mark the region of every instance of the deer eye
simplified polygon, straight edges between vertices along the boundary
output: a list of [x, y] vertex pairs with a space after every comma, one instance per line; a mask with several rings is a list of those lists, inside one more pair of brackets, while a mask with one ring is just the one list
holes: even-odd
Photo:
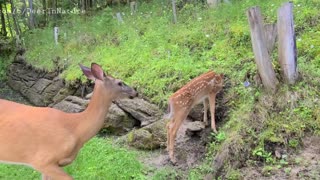
[[123, 86], [123, 83], [122, 82], [118, 82], [118, 84], [119, 86]]

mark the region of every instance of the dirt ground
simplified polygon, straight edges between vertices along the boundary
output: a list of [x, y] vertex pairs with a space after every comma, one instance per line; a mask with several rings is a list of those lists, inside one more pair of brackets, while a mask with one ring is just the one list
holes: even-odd
[[[289, 154], [287, 159], [288, 165], [285, 165], [280, 168], [274, 167], [266, 172], [266, 168], [262, 166], [256, 166], [244, 167], [239, 170], [244, 180], [320, 180], [320, 137], [312, 136], [303, 139], [303, 147], [299, 150]], [[175, 152], [177, 160], [177, 164], [175, 166], [170, 163], [167, 151], [163, 149], [155, 151], [145, 156], [140, 160], [151, 167], [160, 168], [168, 167], [170, 168], [182, 171], [186, 171], [191, 168], [196, 166], [202, 162], [206, 152], [206, 144], [207, 140], [198, 136], [189, 137], [186, 133], [186, 125], [192, 121], [186, 120], [178, 131], [178, 136], [176, 142], [176, 150]], [[209, 136], [210, 128], [206, 128], [206, 131], [204, 136]]]
[[[193, 122], [188, 119], [183, 122], [180, 128], [177, 135], [175, 147], [175, 154], [177, 162], [174, 166], [169, 160], [169, 157], [166, 149], [157, 150], [146, 156], [141, 160], [146, 164], [153, 167], [158, 168], [167, 166], [171, 168], [182, 170], [182, 171], [187, 170], [199, 164], [204, 157], [206, 152], [206, 139], [201, 138], [200, 135], [195, 135], [191, 137], [186, 134], [186, 130], [187, 124]], [[206, 128], [205, 132], [201, 132], [210, 134], [210, 128]], [[206, 137], [203, 134], [202, 137]]]
[[288, 165], [284, 167], [278, 169], [276, 168], [272, 170], [267, 174], [264, 172], [263, 167], [246, 167], [241, 169], [241, 172], [244, 178], [243, 179], [249, 180], [253, 180], [257, 179], [262, 180], [319, 180], [320, 178], [320, 137], [312, 136], [311, 137], [307, 137], [303, 139], [303, 146], [297, 153], [293, 153], [288, 155]]

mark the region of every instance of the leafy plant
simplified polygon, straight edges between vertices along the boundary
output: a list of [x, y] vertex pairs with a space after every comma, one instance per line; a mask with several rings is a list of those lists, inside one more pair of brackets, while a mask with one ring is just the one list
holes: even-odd
[[219, 131], [217, 134], [213, 133], [210, 134], [215, 138], [216, 141], [220, 143], [224, 141], [226, 139], [226, 135], [224, 131]]
[[262, 159], [262, 160], [268, 164], [274, 164], [275, 162], [274, 158], [273, 157], [271, 152], [268, 152], [263, 149], [265, 148], [259, 147], [255, 149], [254, 149], [252, 153], [252, 155]]

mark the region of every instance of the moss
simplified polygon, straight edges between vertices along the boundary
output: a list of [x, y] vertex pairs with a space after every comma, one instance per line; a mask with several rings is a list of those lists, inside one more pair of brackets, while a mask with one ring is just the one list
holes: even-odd
[[154, 141], [154, 136], [149, 131], [142, 129], [141, 129], [134, 132], [134, 141], [131, 142], [131, 145], [137, 148], [142, 149], [155, 149], [157, 145]]
[[227, 172], [226, 177], [226, 179], [231, 180], [237, 180], [242, 179], [242, 176], [240, 172], [238, 171], [240, 170], [235, 170], [231, 169]]
[[130, 132], [129, 132], [126, 137], [127, 137], [127, 141], [129, 144], [133, 143], [134, 139], [134, 132], [136, 130], [134, 130]]

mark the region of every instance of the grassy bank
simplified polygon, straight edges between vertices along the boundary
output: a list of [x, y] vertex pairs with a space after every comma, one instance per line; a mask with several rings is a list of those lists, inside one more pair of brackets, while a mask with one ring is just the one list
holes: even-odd
[[[138, 87], [139, 91], [161, 106], [165, 105], [166, 98], [190, 79], [208, 70], [212, 70], [226, 74], [231, 80], [233, 87], [239, 88], [245, 79], [247, 74], [252, 75], [256, 73], [251, 46], [249, 30], [245, 12], [250, 6], [259, 5], [265, 18], [265, 23], [275, 22], [277, 10], [283, 1], [273, 0], [264, 2], [255, 0], [249, 1], [236, 1], [231, 5], [223, 5], [215, 9], [208, 9], [199, 5], [187, 4], [179, 10], [179, 23], [175, 25], [171, 23], [172, 16], [170, 4], [158, 2], [142, 3], [137, 14], [131, 17], [128, 6], [122, 8], [124, 23], [118, 23], [114, 16], [118, 9], [106, 9], [92, 16], [76, 17], [72, 16], [60, 21], [60, 44], [55, 47], [52, 32], [52, 28], [36, 30], [27, 34], [25, 40], [28, 48], [27, 57], [29, 62], [44, 69], [52, 69], [57, 66], [51, 60], [59, 57], [59, 65], [66, 68], [63, 75], [70, 83], [82, 76], [77, 64], [81, 62], [87, 65], [94, 61], [103, 65], [110, 74], [123, 79], [132, 85]], [[317, 66], [319, 46], [317, 46], [319, 13], [318, 12], [319, 4], [314, 1], [294, 0], [295, 19], [298, 38], [299, 60], [300, 66], [310, 61], [313, 66]], [[308, 65], [308, 73], [313, 73], [317, 68], [310, 70]], [[276, 55], [274, 55], [273, 62], [277, 66]]]

